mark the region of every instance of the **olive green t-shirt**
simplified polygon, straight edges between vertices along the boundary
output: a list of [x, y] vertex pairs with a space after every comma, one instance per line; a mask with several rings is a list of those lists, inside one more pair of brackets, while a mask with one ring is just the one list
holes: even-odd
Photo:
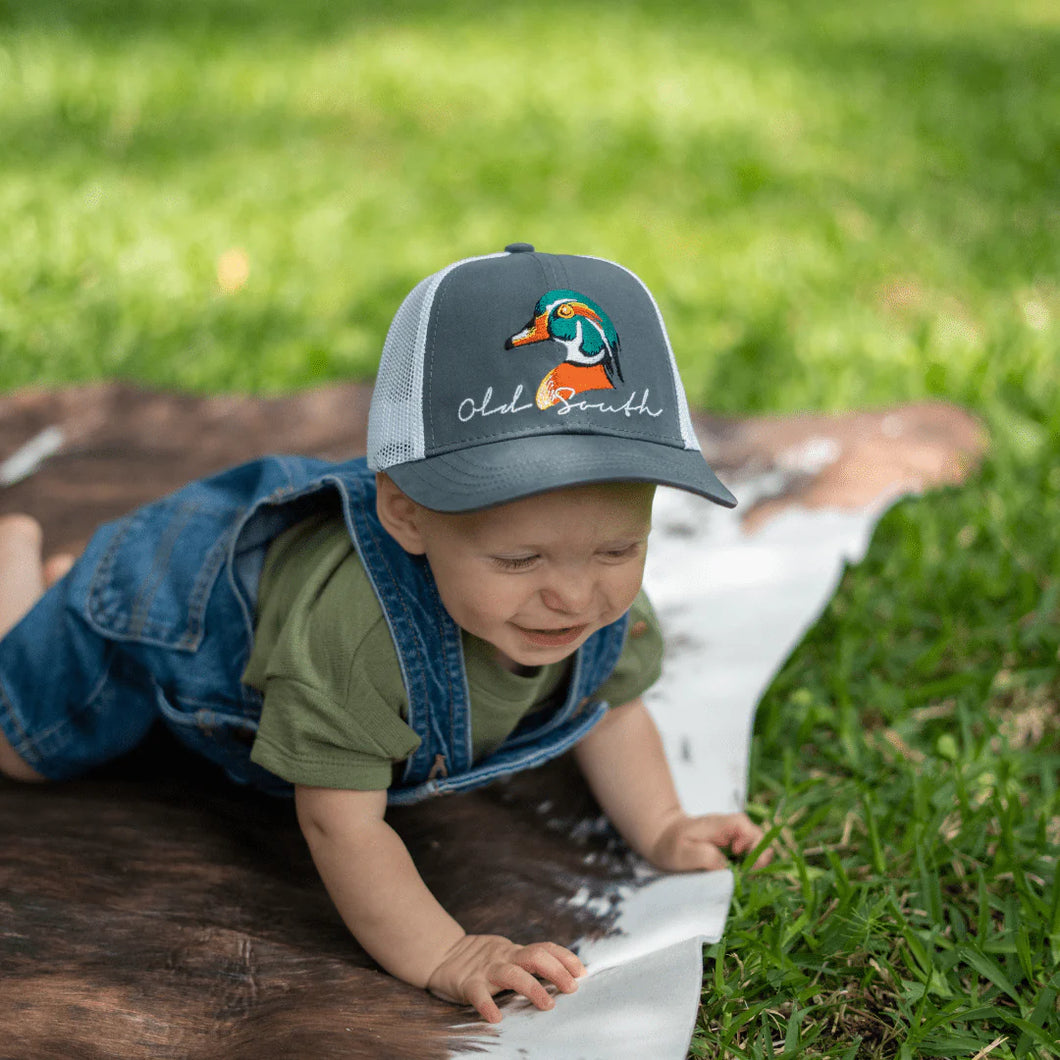
[[[408, 757], [421, 741], [406, 723], [407, 699], [397, 655], [384, 614], [340, 515], [330, 511], [297, 524], [273, 541], [267, 555], [260, 582], [254, 646], [242, 680], [265, 695], [260, 725], [252, 750], [252, 760], [287, 781], [301, 785], [376, 791], [390, 787], [394, 766]], [[465, 632], [462, 636], [470, 699], [473, 756], [476, 762], [498, 748], [526, 714], [561, 703], [566, 694], [570, 659], [519, 674], [509, 672], [495, 660], [493, 646]], [[598, 692], [599, 698], [617, 706], [639, 696], [659, 678], [662, 654], [661, 634], [649, 601], [641, 591], [631, 610], [630, 632], [615, 670]]]

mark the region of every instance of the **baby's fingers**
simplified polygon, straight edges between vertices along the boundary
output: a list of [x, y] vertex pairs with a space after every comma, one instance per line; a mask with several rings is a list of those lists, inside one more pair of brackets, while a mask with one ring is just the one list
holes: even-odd
[[535, 943], [518, 949], [510, 961], [499, 962], [491, 968], [488, 977], [473, 984], [468, 990], [467, 999], [485, 1020], [492, 1023], [501, 1022], [502, 1013], [493, 998], [494, 994], [504, 991], [511, 991], [524, 997], [540, 1010], [551, 1010], [556, 1003], [539, 978], [554, 985], [563, 993], [571, 993], [578, 989], [577, 977], [585, 974], [584, 965], [572, 951], [553, 943]]
[[[761, 843], [764, 837], [764, 831], [744, 817], [738, 828], [737, 834], [731, 841], [730, 848], [734, 855], [743, 856], [749, 854]], [[767, 846], [758, 856], [751, 867], [760, 868], [768, 864], [773, 859], [773, 850]]]
[[492, 995], [504, 991], [511, 991], [524, 997], [541, 1010], [553, 1009], [555, 1002], [544, 986], [527, 970], [513, 963], [506, 963], [495, 966], [487, 980], [474, 983], [468, 988], [468, 1000], [488, 1023], [501, 1022], [502, 1014]]
[[578, 957], [570, 950], [551, 942], [544, 942], [523, 947], [516, 956], [515, 963], [537, 976], [553, 984], [564, 993], [573, 993], [577, 988], [576, 978], [585, 975], [586, 969]]
[[704, 840], [689, 840], [678, 848], [673, 857], [673, 864], [678, 871], [715, 871], [728, 867], [729, 862], [725, 855], [714, 843]]
[[485, 1021], [491, 1023], [500, 1023], [503, 1017], [499, 1007], [496, 1003], [488, 986], [484, 985], [478, 987], [472, 987], [468, 992], [467, 1002], [472, 1005]]
[[[762, 868], [771, 863], [774, 857], [774, 851], [772, 846], [768, 846], [760, 852], [758, 856], [752, 864], [752, 868]], [[758, 844], [749, 845], [748, 853]], [[760, 837], [758, 842], [762, 842]]]

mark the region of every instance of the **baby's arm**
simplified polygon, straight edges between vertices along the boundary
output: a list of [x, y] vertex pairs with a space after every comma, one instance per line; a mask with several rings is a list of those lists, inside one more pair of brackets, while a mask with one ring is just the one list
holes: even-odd
[[[576, 759], [589, 785], [605, 813], [634, 850], [661, 869], [669, 871], [713, 870], [727, 865], [724, 848], [737, 855], [749, 852], [760, 842], [764, 833], [742, 813], [688, 816], [681, 807], [656, 726], [640, 697], [608, 712], [575, 749]], [[755, 867], [768, 863], [772, 855], [767, 849], [756, 860]]]
[[498, 1022], [502, 1015], [492, 996], [506, 989], [523, 995], [540, 1009], [553, 1008], [554, 1001], [535, 976], [540, 976], [566, 993], [573, 992], [585, 970], [575, 953], [549, 942], [520, 946], [500, 936], [468, 935], [440, 905], [423, 882], [402, 840], [385, 821], [386, 791], [355, 791], [297, 786], [296, 805], [299, 822], [322, 879], [343, 920], [365, 950], [390, 974], [450, 1001], [472, 1004], [488, 1022]]

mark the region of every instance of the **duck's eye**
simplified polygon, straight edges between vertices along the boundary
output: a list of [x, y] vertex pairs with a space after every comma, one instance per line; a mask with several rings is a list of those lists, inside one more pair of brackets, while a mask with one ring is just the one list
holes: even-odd
[[559, 306], [556, 311], [557, 315], [564, 318], [569, 318], [575, 316], [575, 309], [568, 303], [564, 303]]

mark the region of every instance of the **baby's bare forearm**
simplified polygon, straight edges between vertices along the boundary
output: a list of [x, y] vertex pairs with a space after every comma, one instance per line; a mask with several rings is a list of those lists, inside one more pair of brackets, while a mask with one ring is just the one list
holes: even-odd
[[440, 905], [421, 878], [401, 838], [381, 819], [356, 817], [341, 809], [342, 800], [316, 794], [318, 789], [298, 789], [299, 820], [320, 876], [344, 922], [364, 949], [388, 972], [413, 985], [424, 987], [445, 956], [464, 935], [463, 929]]
[[[636, 700], [609, 712], [577, 747], [576, 758], [600, 805], [632, 848], [661, 870], [688, 871], [719, 869], [728, 864], [723, 849], [738, 855], [747, 854], [761, 842], [764, 833], [741, 812], [688, 816], [681, 806], [657, 728], [642, 701]], [[761, 852], [755, 866], [767, 865], [773, 855], [767, 850]]]
[[575, 757], [590, 787], [605, 813], [632, 848], [643, 856], [650, 858], [653, 845], [669, 824], [683, 813], [657, 728], [642, 701], [638, 699], [619, 707], [612, 709], [575, 749]]
[[552, 1008], [553, 999], [538, 980], [539, 976], [569, 994], [585, 970], [575, 953], [548, 941], [522, 946], [500, 936], [467, 934], [436, 900], [419, 875], [401, 838], [385, 823], [386, 793], [296, 787], [296, 807], [300, 824], [324, 884], [342, 918], [362, 946], [387, 971], [413, 985], [425, 987], [446, 1000], [473, 1004], [484, 1018], [494, 1023], [502, 1017], [492, 995], [508, 989], [527, 997], [537, 1008]]

